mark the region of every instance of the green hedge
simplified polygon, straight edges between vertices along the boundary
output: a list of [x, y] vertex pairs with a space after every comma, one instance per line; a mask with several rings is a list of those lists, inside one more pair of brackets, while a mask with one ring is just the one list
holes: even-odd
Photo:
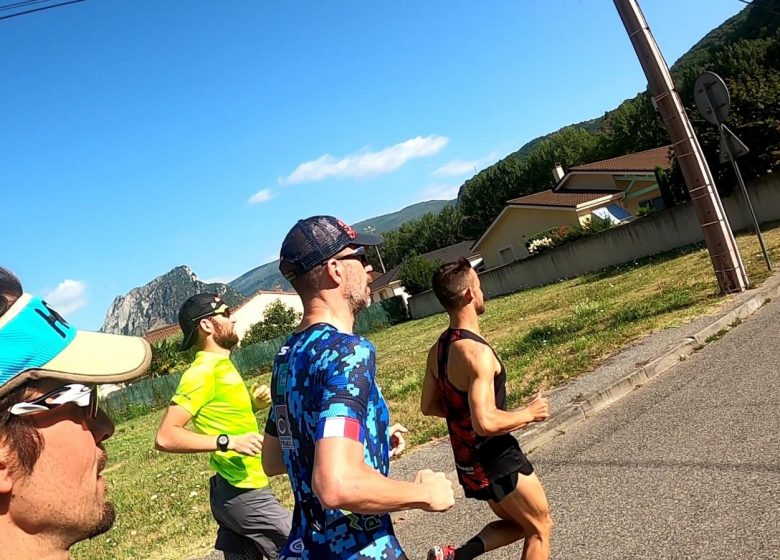
[[275, 356], [288, 336], [283, 336], [270, 341], [259, 342], [246, 346], [242, 346], [234, 350], [231, 354], [231, 359], [238, 370], [245, 375], [251, 375], [271, 368]]
[[183, 372], [179, 372], [154, 378], [147, 378], [111, 393], [101, 401], [101, 406], [113, 420], [120, 421], [134, 418], [153, 410], [167, 406], [178, 385]]
[[354, 327], [354, 332], [361, 335], [365, 335], [380, 329], [399, 323], [403, 322], [409, 319], [407, 307], [402, 296], [395, 296], [372, 304], [366, 309], [362, 311], [357, 315]]

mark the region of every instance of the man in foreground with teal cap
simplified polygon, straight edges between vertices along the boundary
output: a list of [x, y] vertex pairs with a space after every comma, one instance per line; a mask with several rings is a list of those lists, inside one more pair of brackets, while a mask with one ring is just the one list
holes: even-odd
[[34, 558], [67, 559], [72, 545], [105, 532], [112, 526], [115, 516], [114, 507], [105, 499], [106, 486], [101, 473], [107, 461], [103, 443], [114, 433], [114, 424], [99, 408], [96, 384], [124, 382], [144, 374], [152, 358], [149, 346], [142, 338], [78, 331], [44, 301], [24, 292], [18, 279], [8, 270], [0, 267], [0, 544], [0, 559], [26, 560]]

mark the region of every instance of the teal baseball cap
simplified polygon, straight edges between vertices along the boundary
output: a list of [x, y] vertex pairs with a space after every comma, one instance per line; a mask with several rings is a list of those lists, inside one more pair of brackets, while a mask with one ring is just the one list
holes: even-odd
[[41, 299], [25, 293], [0, 317], [0, 397], [31, 380], [51, 378], [72, 382], [90, 384], [126, 382], [147, 372], [152, 357], [150, 345], [144, 338], [78, 330]]

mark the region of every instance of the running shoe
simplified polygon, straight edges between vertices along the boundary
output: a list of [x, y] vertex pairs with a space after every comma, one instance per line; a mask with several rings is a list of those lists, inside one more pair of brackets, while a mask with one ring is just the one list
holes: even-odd
[[445, 545], [443, 546], [435, 546], [430, 549], [427, 554], [427, 560], [454, 560], [455, 556], [456, 547], [449, 545]]

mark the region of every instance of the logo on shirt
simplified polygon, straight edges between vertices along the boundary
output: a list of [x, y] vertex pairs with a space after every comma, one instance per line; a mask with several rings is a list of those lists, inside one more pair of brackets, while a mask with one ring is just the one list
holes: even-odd
[[288, 410], [287, 405], [275, 405], [274, 410], [276, 417], [277, 436], [282, 449], [293, 449], [293, 439], [290, 426]]
[[303, 540], [299, 538], [291, 542], [289, 546], [290, 551], [299, 554], [304, 552], [305, 548]]

